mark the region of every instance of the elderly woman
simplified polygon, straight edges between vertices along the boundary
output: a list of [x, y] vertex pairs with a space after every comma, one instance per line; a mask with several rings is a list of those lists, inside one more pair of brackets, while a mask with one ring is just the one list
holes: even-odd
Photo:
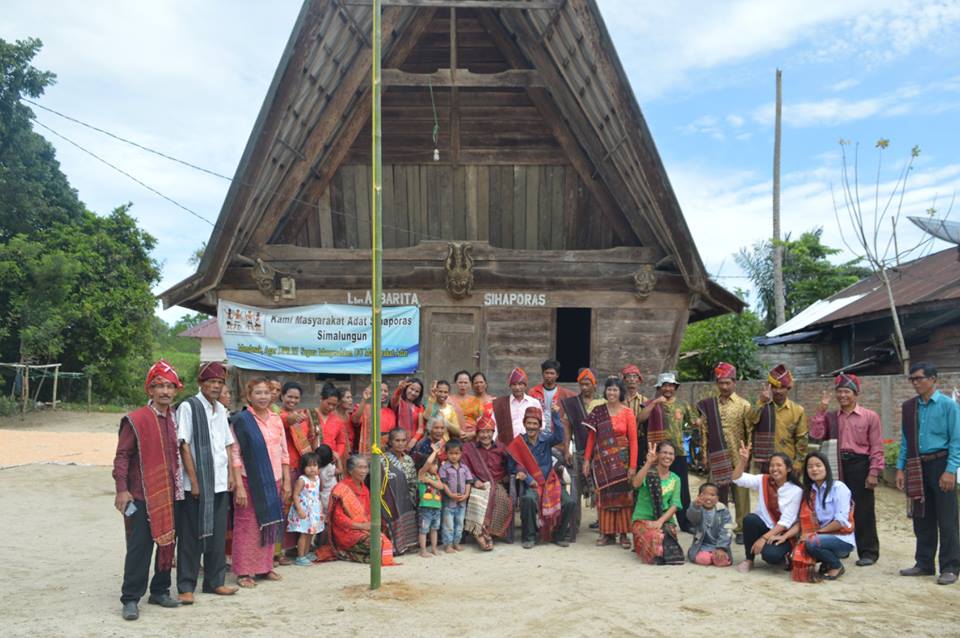
[[[369, 563], [371, 547], [371, 513], [370, 492], [365, 483], [369, 468], [367, 460], [360, 455], [353, 455], [347, 458], [345, 478], [334, 487], [330, 496], [330, 505], [329, 522], [331, 526], [331, 545], [337, 559]], [[393, 564], [393, 548], [389, 539], [381, 533], [381, 558], [383, 566]]]
[[593, 472], [596, 489], [600, 535], [596, 545], [608, 545], [619, 534], [621, 546], [626, 550], [631, 547], [628, 535], [630, 528], [630, 511], [633, 505], [633, 498], [629, 483], [636, 473], [638, 454], [636, 414], [622, 402], [627, 394], [622, 380], [611, 376], [606, 382], [604, 392], [606, 403], [597, 405], [587, 416], [584, 425], [589, 429], [582, 472], [588, 478]]
[[796, 522], [802, 496], [802, 489], [794, 478], [791, 458], [783, 453], [773, 453], [768, 463], [768, 474], [750, 474], [743, 471], [750, 458], [750, 447], [740, 443], [738, 463], [733, 469], [732, 480], [738, 486], [757, 491], [761, 494], [755, 511], [744, 516], [743, 527], [744, 545], [746, 557], [736, 568], [740, 571], [746, 573], [753, 568], [755, 554], [760, 554], [764, 561], [772, 565], [784, 564], [791, 549], [786, 533]]
[[279, 539], [282, 528], [282, 502], [291, 498], [289, 459], [284, 428], [281, 417], [270, 409], [271, 391], [269, 381], [264, 378], [253, 378], [246, 384], [247, 409], [237, 414], [232, 421], [236, 443], [232, 453], [232, 464], [239, 472], [241, 479], [234, 492], [234, 523], [232, 545], [232, 566], [241, 587], [250, 588], [256, 586], [254, 576], [276, 581], [282, 579], [273, 569], [274, 543]]
[[394, 429], [388, 433], [388, 448], [383, 457], [385, 489], [383, 494], [385, 503], [383, 517], [393, 544], [395, 555], [400, 555], [418, 544], [418, 533], [416, 517], [417, 489], [417, 471], [413, 459], [406, 453], [407, 439], [406, 430]]
[[[797, 535], [798, 541], [793, 553], [792, 578], [798, 582], [816, 582], [822, 579], [836, 580], [846, 571], [840, 559], [847, 557], [855, 547], [854, 527], [851, 490], [842, 482], [833, 478], [829, 461], [826, 456], [818, 452], [811, 452], [804, 459], [804, 487], [798, 520], [785, 535], [788, 539]], [[818, 561], [823, 563], [818, 573], [815, 566]]]
[[672, 442], [664, 440], [657, 444], [649, 444], [645, 464], [632, 478], [632, 484], [636, 491], [636, 504], [632, 518], [635, 549], [638, 557], [646, 564], [683, 564], [686, 560], [677, 539], [678, 531], [675, 514], [682, 507], [680, 477], [669, 470], [678, 452]]

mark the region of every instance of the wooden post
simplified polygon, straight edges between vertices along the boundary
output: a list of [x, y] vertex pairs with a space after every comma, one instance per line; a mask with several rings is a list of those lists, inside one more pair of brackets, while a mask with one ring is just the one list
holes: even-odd
[[[376, 404], [371, 407], [371, 450], [378, 449], [380, 440], [380, 412], [379, 399], [381, 383], [381, 322], [382, 252], [381, 219], [382, 208], [381, 191], [382, 156], [381, 145], [381, 0], [373, 0], [372, 17], [372, 176], [371, 182], [372, 296], [371, 329], [372, 333], [371, 364], [371, 387]], [[373, 454], [371, 458], [370, 478], [371, 496], [370, 563], [370, 589], [379, 589], [381, 582], [381, 509], [380, 496], [382, 481], [381, 455]]]
[[87, 396], [88, 412], [92, 410], [92, 377], [88, 372], [87, 379]]
[[21, 411], [22, 415], [25, 415], [30, 395], [29, 388], [29, 365], [23, 365], [23, 373], [22, 396], [22, 407]]
[[56, 364], [54, 368], [53, 388], [52, 397], [52, 409], [56, 411], [57, 405], [58, 383], [58, 379], [60, 364]]

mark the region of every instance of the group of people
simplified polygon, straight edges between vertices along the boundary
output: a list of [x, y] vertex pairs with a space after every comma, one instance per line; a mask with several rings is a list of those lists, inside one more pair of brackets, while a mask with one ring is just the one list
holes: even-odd
[[[880, 558], [873, 497], [884, 463], [880, 416], [858, 403], [860, 380], [853, 374], [839, 374], [809, 421], [803, 408], [788, 397], [794, 380], [783, 364], [770, 371], [767, 385], [753, 404], [736, 394], [736, 368], [723, 362], [714, 369], [717, 392], [692, 406], [676, 397], [680, 383], [672, 371], [659, 374], [652, 399], [641, 395], [642, 373], [634, 364], [601, 382], [591, 368], [578, 370], [576, 393], [558, 385], [560, 363], [548, 359], [541, 365], [542, 381], [529, 389], [527, 372], [517, 367], [508, 376], [509, 395], [491, 397], [483, 372], [457, 371], [452, 383], [407, 378], [391, 393], [388, 385], [365, 389], [359, 403], [331, 383], [323, 386], [317, 409], [300, 406], [302, 387], [255, 376], [244, 384], [244, 408], [232, 414], [225, 394], [226, 370], [220, 363], [203, 364], [198, 373], [199, 392], [173, 408], [182, 385], [176, 371], [163, 360], [152, 366], [144, 383], [149, 403], [122, 418], [114, 467], [116, 507], [125, 517], [127, 544], [121, 599], [126, 620], [139, 617], [138, 603], [149, 587], [148, 603], [168, 607], [192, 604], [203, 560], [203, 592], [231, 596], [239, 590], [224, 581], [229, 566], [244, 589], [282, 579], [275, 566], [339, 559], [366, 562], [378, 544], [383, 565], [410, 551], [428, 557], [460, 551], [466, 533], [483, 552], [515, 539], [515, 512], [520, 510], [520, 545], [528, 550], [541, 541], [564, 547], [576, 541], [584, 502], [596, 506], [597, 545], [618, 544], [649, 564], [733, 565], [733, 543], [745, 545], [739, 571], [750, 571], [756, 557], [789, 570], [797, 582], [836, 580], [846, 571], [841, 561], [857, 549], [859, 566], [870, 566]], [[904, 403], [896, 485], [907, 492], [917, 543], [915, 566], [900, 571], [905, 577], [934, 574], [934, 553], [939, 542], [940, 584], [954, 583], [960, 568], [956, 475], [960, 460], [960, 406], [936, 389], [937, 371], [923, 362], [910, 369], [916, 396]], [[696, 430], [708, 476], [691, 499], [685, 438]], [[369, 463], [381, 463], [383, 484], [369, 486]], [[371, 440], [372, 410], [379, 410], [380, 441]], [[371, 507], [381, 507], [383, 527], [371, 529]], [[175, 547], [178, 596], [169, 594]], [[679, 531], [693, 534], [688, 551], [681, 549]], [[819, 451], [807, 452], [809, 436], [820, 441]], [[758, 505], [750, 512], [750, 490], [758, 493]], [[147, 579], [156, 546], [154, 576]]]

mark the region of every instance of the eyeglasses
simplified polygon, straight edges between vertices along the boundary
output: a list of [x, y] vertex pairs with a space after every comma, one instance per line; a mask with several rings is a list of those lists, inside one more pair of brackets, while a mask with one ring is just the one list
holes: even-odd
[[913, 383], [930, 378], [931, 377], [925, 376], [911, 376], [907, 378], [909, 379], [907, 380]]

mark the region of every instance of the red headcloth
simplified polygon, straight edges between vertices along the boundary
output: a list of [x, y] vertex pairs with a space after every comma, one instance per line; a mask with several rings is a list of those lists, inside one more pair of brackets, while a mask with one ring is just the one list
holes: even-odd
[[476, 431], [489, 430], [495, 430], [496, 426], [492, 418], [485, 412], [476, 420]]
[[180, 390], [183, 386], [178, 375], [174, 368], [168, 363], [161, 359], [151, 367], [147, 374], [145, 384], [145, 389], [149, 389], [156, 379], [163, 379], [170, 382]]
[[595, 375], [591, 369], [587, 367], [588, 368], [581, 368], [576, 379], [577, 383], [578, 382], [585, 378], [589, 379], [595, 386], [597, 384], [597, 380]]
[[523, 418], [524, 422], [528, 418], [536, 418], [542, 427], [543, 418], [543, 414], [541, 408], [530, 406], [532, 407], [527, 407], [524, 413]]
[[854, 393], [859, 394], [861, 386], [861, 381], [855, 374], [849, 373], [841, 373], [834, 379], [835, 389], [846, 388], [852, 390]]
[[788, 388], [792, 387], [793, 379], [792, 375], [784, 364], [779, 364], [768, 373], [768, 381], [771, 386], [775, 388]]
[[198, 372], [198, 382], [202, 382], [213, 379], [217, 379], [226, 380], [226, 369], [220, 362], [209, 362], [201, 365]]
[[629, 364], [623, 368], [621, 372], [621, 376], [625, 377], [630, 374], [635, 374], [639, 376], [641, 381], [643, 380], [641, 372], [638, 366], [634, 364]]
[[528, 379], [526, 372], [522, 368], [516, 367], [511, 372], [508, 379], [508, 385], [512, 385], [518, 383], [527, 383]]
[[714, 370], [716, 380], [727, 378], [736, 380], [736, 367], [731, 364], [724, 362], [719, 362]]

